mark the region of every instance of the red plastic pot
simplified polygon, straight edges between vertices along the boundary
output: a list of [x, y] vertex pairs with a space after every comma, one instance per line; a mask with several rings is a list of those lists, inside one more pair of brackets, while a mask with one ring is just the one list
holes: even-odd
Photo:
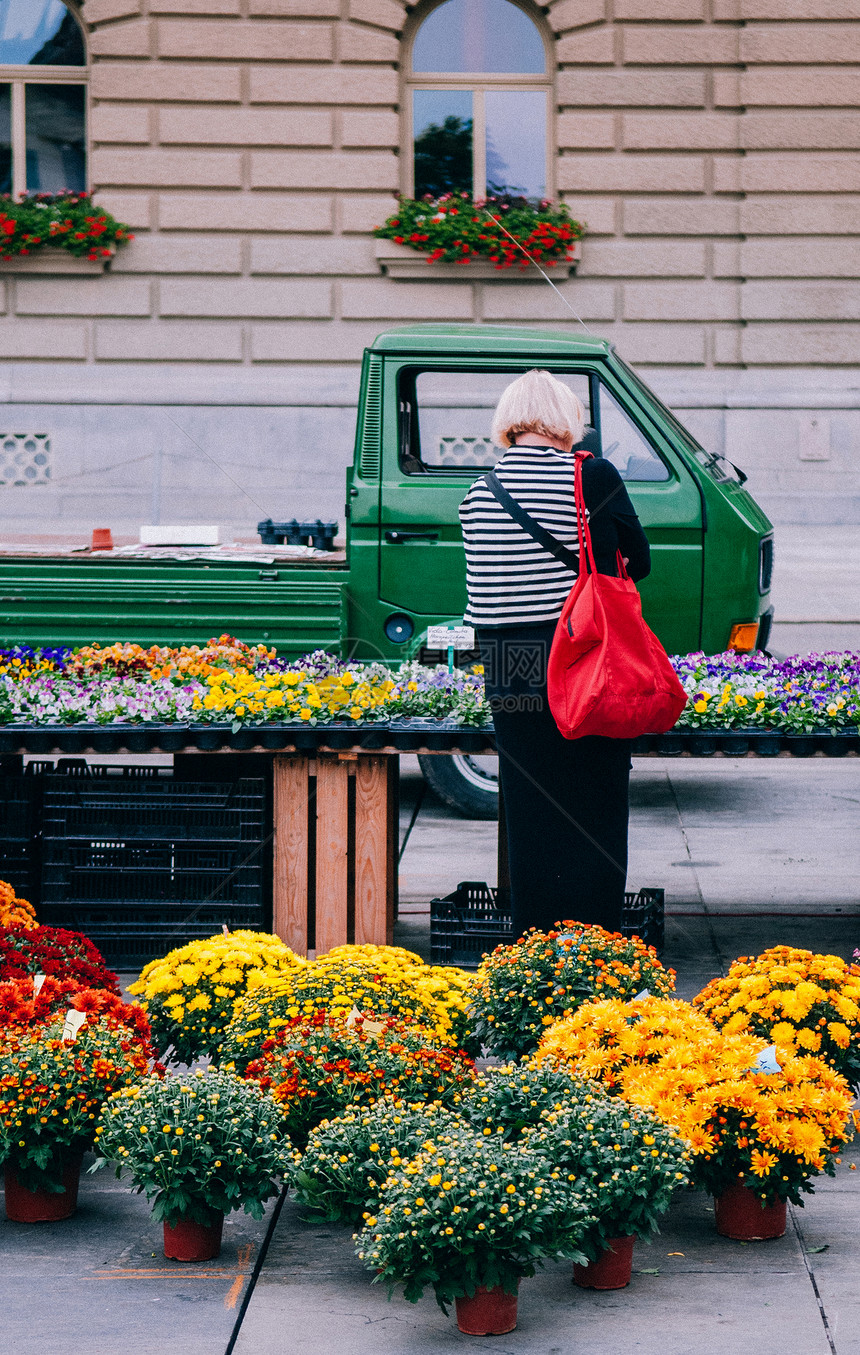
[[219, 1255], [221, 1247], [224, 1214], [212, 1210], [210, 1222], [204, 1224], [190, 1218], [181, 1218], [172, 1226], [165, 1222], [163, 1226], [164, 1242], [164, 1253], [167, 1258], [185, 1262], [200, 1262], [210, 1260]]
[[40, 1190], [30, 1190], [20, 1183], [13, 1167], [7, 1164], [4, 1177], [6, 1215], [11, 1221], [22, 1223], [55, 1222], [69, 1218], [76, 1210], [81, 1167], [82, 1154], [78, 1153], [65, 1161], [62, 1173], [63, 1192], [57, 1193]]
[[785, 1200], [763, 1205], [760, 1198], [752, 1189], [738, 1182], [731, 1185], [715, 1198], [715, 1217], [717, 1233], [736, 1240], [748, 1241], [773, 1239], [783, 1236], [786, 1230], [787, 1208]]
[[458, 1297], [455, 1301], [457, 1324], [461, 1332], [472, 1335], [500, 1335], [516, 1329], [518, 1295], [506, 1293], [500, 1285], [489, 1289], [482, 1286], [471, 1297]]
[[625, 1287], [630, 1283], [632, 1271], [632, 1263], [635, 1238], [631, 1236], [609, 1239], [605, 1252], [595, 1261], [584, 1265], [573, 1263], [573, 1282], [580, 1287], [601, 1290], [613, 1290]]

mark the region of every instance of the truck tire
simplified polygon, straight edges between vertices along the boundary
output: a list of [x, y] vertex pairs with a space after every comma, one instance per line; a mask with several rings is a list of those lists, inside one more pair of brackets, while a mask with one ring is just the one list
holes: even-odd
[[487, 820], [498, 819], [498, 763], [495, 755], [477, 756], [452, 754], [448, 755], [419, 755], [421, 770], [428, 784], [445, 803], [466, 818]]

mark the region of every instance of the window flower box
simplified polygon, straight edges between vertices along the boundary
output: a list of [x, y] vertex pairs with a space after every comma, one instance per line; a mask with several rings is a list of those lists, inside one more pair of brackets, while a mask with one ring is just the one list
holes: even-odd
[[[530, 263], [523, 268], [499, 268], [487, 259], [471, 259], [465, 263], [447, 263], [430, 260], [428, 254], [387, 239], [378, 239], [375, 243], [375, 254], [382, 273], [394, 280], [426, 281], [443, 280], [519, 282], [543, 281], [541, 273]], [[573, 258], [567, 261], [557, 261], [549, 268], [546, 263], [541, 265], [553, 280], [563, 279], [575, 273], [581, 257], [581, 241], [576, 241], [571, 250]]]

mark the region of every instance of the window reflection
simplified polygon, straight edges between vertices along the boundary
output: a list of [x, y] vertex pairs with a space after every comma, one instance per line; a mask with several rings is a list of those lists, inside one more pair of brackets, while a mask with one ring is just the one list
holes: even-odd
[[651, 444], [601, 382], [600, 389], [600, 419], [603, 456], [615, 465], [624, 481], [665, 481], [669, 479], [669, 470]]
[[484, 93], [486, 128], [486, 185], [488, 194], [517, 194], [529, 197], [544, 197], [546, 192], [546, 95], [541, 91], [488, 90]]
[[85, 116], [85, 87], [81, 85], [50, 85], [28, 84], [25, 91], [26, 107], [26, 149], [27, 191], [56, 193], [66, 189], [78, 192], [86, 191]]
[[12, 135], [11, 112], [11, 86], [7, 84], [0, 84], [0, 194], [7, 194], [13, 192], [12, 167]]
[[86, 65], [86, 59], [81, 29], [62, 0], [0, 0], [0, 65]]
[[415, 90], [413, 96], [414, 156], [415, 196], [420, 198], [426, 194], [436, 197], [451, 190], [471, 191], [473, 179], [473, 112], [471, 91], [458, 90]]
[[524, 12], [507, 0], [448, 0], [432, 12], [420, 27], [413, 46], [413, 72], [482, 73], [499, 72], [525, 74], [543, 73], [545, 69], [545, 50], [537, 28]]

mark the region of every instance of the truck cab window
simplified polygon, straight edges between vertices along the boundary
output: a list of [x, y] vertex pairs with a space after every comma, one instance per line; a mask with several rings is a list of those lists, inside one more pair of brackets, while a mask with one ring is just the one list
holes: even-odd
[[[493, 412], [504, 389], [521, 372], [517, 371], [437, 371], [404, 374], [404, 390], [400, 398], [412, 411], [407, 424], [401, 423], [401, 469], [409, 474], [429, 471], [474, 473], [493, 467], [502, 450], [494, 445], [488, 433]], [[588, 413], [590, 407], [588, 375], [583, 372], [554, 372], [580, 397]]]
[[600, 386], [600, 427], [603, 456], [615, 465], [624, 481], [667, 481], [670, 477], [669, 470], [653, 446], [601, 381]]

